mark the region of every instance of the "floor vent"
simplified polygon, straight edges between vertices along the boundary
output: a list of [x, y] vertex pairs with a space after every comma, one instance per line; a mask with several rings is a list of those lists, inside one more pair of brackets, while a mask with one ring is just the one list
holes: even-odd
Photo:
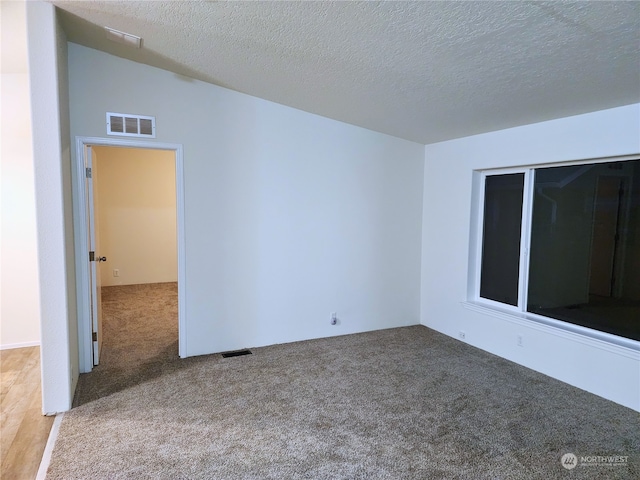
[[240, 356], [249, 355], [253, 353], [249, 350], [245, 349], [246, 350], [241, 350], [223, 353], [221, 354], [223, 358], [235, 357]]
[[111, 135], [155, 138], [155, 117], [138, 115], [107, 112], [106, 116], [107, 126], [107, 134]]

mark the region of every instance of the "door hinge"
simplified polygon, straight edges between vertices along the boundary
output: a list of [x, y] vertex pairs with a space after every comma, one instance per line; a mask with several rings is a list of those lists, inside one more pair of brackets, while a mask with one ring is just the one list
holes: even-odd
[[86, 167], [86, 178], [92, 178], [92, 169], [88, 167]]
[[97, 341], [97, 332], [93, 332], [92, 335], [92, 341], [95, 341], [93, 342]]
[[95, 253], [94, 251], [90, 251], [89, 254], [89, 260], [90, 262], [95, 261]]

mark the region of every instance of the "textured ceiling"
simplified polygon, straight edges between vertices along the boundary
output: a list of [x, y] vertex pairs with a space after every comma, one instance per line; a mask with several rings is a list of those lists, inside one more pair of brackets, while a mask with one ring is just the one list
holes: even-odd
[[[61, 20], [70, 41], [286, 105], [417, 142], [429, 143], [638, 102], [640, 98], [640, 2], [329, 2], [63, 1], [51, 0], [62, 11]], [[103, 25], [143, 37], [143, 48], [138, 51], [106, 40]]]

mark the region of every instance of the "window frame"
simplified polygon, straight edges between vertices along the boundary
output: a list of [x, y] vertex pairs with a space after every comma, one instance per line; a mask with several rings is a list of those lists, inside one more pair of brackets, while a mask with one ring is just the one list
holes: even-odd
[[[564, 331], [589, 337], [594, 339], [640, 351], [640, 342], [635, 340], [549, 317], [527, 311], [529, 279], [531, 236], [535, 175], [537, 169], [582, 165], [592, 165], [619, 161], [640, 160], [640, 155], [628, 155], [624, 156], [589, 159], [582, 159], [566, 162], [545, 163], [513, 167], [482, 169], [473, 170], [472, 179], [472, 203], [470, 237], [468, 282], [467, 289], [467, 301], [463, 303], [469, 308], [500, 317], [510, 317], [518, 321], [533, 322]], [[516, 306], [481, 297], [480, 292], [481, 282], [484, 224], [485, 192], [486, 178], [490, 176], [514, 174], [524, 172], [522, 215], [520, 245], [520, 257], [518, 283], [518, 300]]]
[[[477, 187], [478, 191], [475, 197], [477, 209], [475, 213], [477, 220], [473, 234], [475, 241], [475, 256], [471, 297], [472, 301], [502, 310], [517, 313], [523, 313], [522, 305], [526, 298], [527, 276], [529, 259], [530, 221], [525, 217], [525, 213], [531, 211], [530, 187], [533, 168], [529, 167], [517, 167], [473, 172], [477, 177], [473, 179], [478, 183]], [[497, 176], [524, 173], [523, 188], [523, 198], [520, 245], [518, 285], [518, 296], [517, 305], [512, 305], [485, 298], [480, 296], [484, 226], [485, 192], [486, 178], [490, 176]]]

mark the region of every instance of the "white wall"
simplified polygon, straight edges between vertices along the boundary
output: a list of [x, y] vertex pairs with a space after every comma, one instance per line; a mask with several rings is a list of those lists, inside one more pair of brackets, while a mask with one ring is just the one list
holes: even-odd
[[33, 148], [35, 180], [38, 249], [38, 264], [40, 279], [41, 354], [43, 401], [43, 409], [46, 414], [69, 410], [78, 376], [77, 320], [76, 312], [74, 247], [72, 218], [69, 120], [66, 60], [67, 48], [66, 38], [56, 19], [55, 7], [51, 4], [42, 2], [27, 2], [27, 26], [29, 50]]
[[[27, 73], [2, 73], [0, 82], [2, 99], [0, 124], [1, 138], [1, 252], [0, 349], [40, 345], [39, 291], [38, 282], [34, 180], [29, 93], [29, 81]], [[5, 4], [3, 1], [3, 25]], [[23, 29], [26, 38], [26, 22]]]
[[33, 158], [32, 149], [26, 26], [26, 10], [24, 2], [0, 3], [1, 17], [2, 53], [0, 85], [1, 94], [0, 121], [1, 167], [0, 224], [0, 349], [40, 345], [40, 332], [35, 203]]
[[[157, 141], [184, 144], [185, 197], [187, 356], [227, 350], [415, 324], [419, 323], [423, 146], [289, 108], [73, 44], [69, 44], [71, 135], [105, 137], [105, 112], [112, 111], [157, 116]], [[334, 310], [339, 315], [340, 325], [331, 326], [328, 319]], [[123, 78], [136, 78], [136, 84], [121, 84]]]
[[[638, 352], [588, 339], [582, 336], [525, 321], [490, 315], [466, 308], [462, 304], [467, 298], [467, 285], [472, 197], [472, 171], [500, 167], [531, 165], [620, 155], [637, 154], [640, 150], [640, 105], [633, 105], [425, 146], [424, 196], [422, 258], [421, 323], [456, 338], [459, 331], [464, 331], [468, 343], [629, 407], [640, 410], [640, 357]], [[523, 335], [524, 347], [517, 347], [517, 335]]]
[[[107, 256], [107, 262], [100, 262], [102, 286], [171, 282], [177, 282], [176, 192], [175, 152], [171, 151], [105, 147], [93, 147], [93, 165], [98, 185], [94, 195], [99, 201], [99, 220], [100, 256]], [[113, 269], [118, 269], [119, 277], [114, 277]]]

